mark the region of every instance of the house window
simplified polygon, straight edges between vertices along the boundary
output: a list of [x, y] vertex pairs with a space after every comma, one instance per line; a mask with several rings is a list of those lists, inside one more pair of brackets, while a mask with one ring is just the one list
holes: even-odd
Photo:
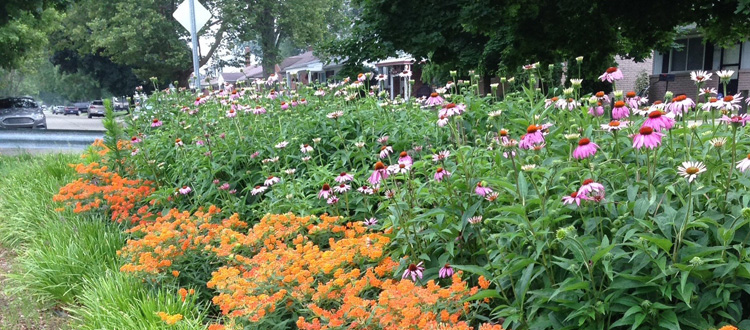
[[670, 72], [700, 70], [704, 68], [706, 48], [701, 37], [693, 37], [695, 38], [682, 39], [675, 42], [680, 46], [672, 49], [670, 53]]

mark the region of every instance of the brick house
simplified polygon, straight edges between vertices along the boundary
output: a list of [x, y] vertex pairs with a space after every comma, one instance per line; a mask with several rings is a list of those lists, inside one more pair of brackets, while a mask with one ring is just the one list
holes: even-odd
[[697, 101], [697, 89], [694, 83], [690, 78], [690, 71], [704, 70], [714, 74], [705, 86], [716, 88], [718, 92], [723, 94], [723, 89], [716, 74], [717, 70], [731, 70], [736, 71], [727, 87], [727, 94], [733, 94], [742, 93], [746, 98], [750, 89], [750, 41], [739, 42], [729, 48], [722, 48], [710, 43], [705, 42], [699, 34], [684, 37], [676, 40], [677, 44], [682, 45], [679, 49], [675, 48], [666, 53], [654, 52], [652, 72], [649, 78], [650, 84], [649, 94], [652, 101], [662, 99], [667, 90], [672, 91], [675, 95], [684, 94]]
[[633, 91], [637, 92], [641, 92], [636, 84], [637, 77], [643, 74], [650, 75], [653, 65], [653, 57], [648, 58], [641, 62], [637, 62], [631, 59], [626, 59], [616, 55], [617, 66], [623, 73], [624, 78], [617, 82], [617, 88], [625, 92]]

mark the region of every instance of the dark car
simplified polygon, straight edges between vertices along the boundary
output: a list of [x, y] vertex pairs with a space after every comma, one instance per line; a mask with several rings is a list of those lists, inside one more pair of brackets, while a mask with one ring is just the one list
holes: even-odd
[[66, 115], [75, 115], [79, 116], [80, 115], [80, 111], [79, 110], [76, 106], [70, 105], [69, 106], [65, 106], [63, 114]]
[[24, 128], [47, 129], [46, 117], [42, 109], [32, 98], [26, 97], [12, 97], [0, 99], [0, 128]]
[[84, 113], [88, 112], [89, 106], [90, 105], [89, 102], [79, 102], [74, 104], [74, 105], [78, 110], [79, 112]]
[[88, 118], [92, 118], [94, 116], [101, 116], [101, 117], [105, 116], [105, 108], [104, 104], [102, 100], [96, 100], [92, 101], [88, 109]]

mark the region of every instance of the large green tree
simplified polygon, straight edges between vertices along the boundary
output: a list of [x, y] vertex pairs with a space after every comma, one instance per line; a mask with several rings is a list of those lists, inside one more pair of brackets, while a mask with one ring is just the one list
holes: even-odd
[[400, 50], [407, 52], [418, 58], [426, 58], [438, 65], [463, 70], [477, 69], [484, 74], [494, 74], [507, 70], [513, 72], [523, 64], [535, 62], [556, 63], [582, 55], [588, 59], [584, 62], [592, 74], [611, 64], [615, 54], [639, 60], [649, 56], [653, 49], [669, 49], [678, 33], [677, 28], [695, 23], [697, 28], [705, 33], [708, 40], [724, 42], [746, 38], [750, 33], [748, 0], [694, 0], [677, 3], [662, 1], [641, 1], [617, 2], [602, 0], [394, 0], [355, 0], [354, 4], [359, 14], [350, 37], [330, 43], [326, 49], [328, 54], [347, 57], [357, 63], [382, 59]]
[[11, 69], [16, 69], [27, 59], [34, 56], [47, 45], [47, 34], [59, 25], [59, 10], [65, 9], [69, 5], [69, 0], [3, 0], [0, 4], [0, 68]]

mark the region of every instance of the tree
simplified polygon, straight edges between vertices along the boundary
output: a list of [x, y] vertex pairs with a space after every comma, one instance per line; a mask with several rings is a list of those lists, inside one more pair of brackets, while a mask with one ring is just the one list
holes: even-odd
[[20, 64], [44, 48], [47, 43], [47, 34], [59, 25], [59, 12], [54, 8], [61, 5], [62, 1], [34, 1], [14, 0], [0, 6], [0, 68], [11, 69], [18, 68]]
[[649, 57], [653, 49], [665, 50], [671, 47], [680, 27], [697, 22], [697, 28], [705, 33], [709, 41], [735, 41], [747, 37], [749, 31], [747, 15], [750, 10], [749, 0], [694, 0], [678, 5], [662, 1], [615, 2], [603, 0], [584, 1], [574, 0], [428, 0], [415, 1], [394, 0], [356, 0], [354, 4], [359, 14], [350, 37], [330, 43], [326, 49], [329, 54], [349, 58], [352, 62], [375, 61], [394, 54], [401, 49], [417, 58], [425, 58], [436, 64], [464, 71], [475, 69], [484, 74], [514, 73], [521, 65], [534, 62], [559, 63], [581, 55], [586, 57], [585, 68], [590, 77], [612, 64], [615, 54], [638, 60]]
[[256, 40], [260, 46], [261, 64], [265, 75], [275, 72], [274, 66], [281, 62], [280, 45], [285, 41], [289, 41], [295, 46], [303, 48], [317, 43], [330, 36], [341, 31], [345, 26], [344, 12], [346, 8], [343, 0], [289, 0], [285, 1], [271, 0], [246, 0], [233, 3], [231, 11], [239, 13], [234, 19], [235, 37], [242, 41]]
[[[72, 50], [63, 50], [55, 52], [50, 60], [53, 64], [58, 65], [60, 70], [65, 73], [71, 74], [80, 73], [89, 76], [97, 81], [105, 90], [114, 95], [131, 95], [137, 86], [145, 84], [132, 71], [131, 67], [115, 63], [107, 57], [89, 54], [81, 55], [77, 52]], [[145, 88], [149, 88], [148, 83]]]

